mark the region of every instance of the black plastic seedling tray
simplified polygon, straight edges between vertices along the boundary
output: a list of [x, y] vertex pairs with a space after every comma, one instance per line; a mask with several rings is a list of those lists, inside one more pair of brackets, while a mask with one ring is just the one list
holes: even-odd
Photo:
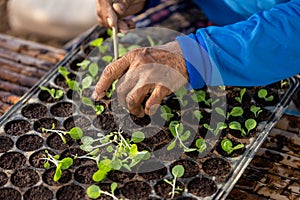
[[[206, 143], [207, 147], [202, 153], [188, 152], [177, 151], [167, 150], [168, 145], [175, 139], [168, 129], [168, 122], [158, 117], [153, 122], [151, 117], [138, 119], [127, 113], [118, 115], [114, 119], [117, 123], [113, 121], [105, 125], [101, 116], [117, 113], [118, 109], [113, 110], [112, 99], [106, 99], [102, 102], [106, 110], [98, 116], [88, 109], [82, 109], [83, 106], [74, 93], [68, 89], [64, 79], [57, 71], [60, 66], [66, 67], [74, 77], [82, 78], [88, 72], [79, 70], [77, 64], [87, 59], [98, 64], [103, 71], [106, 63], [101, 60], [100, 53], [89, 45], [89, 42], [99, 37], [107, 37], [106, 31], [97, 27], [89, 34], [80, 47], [69, 54], [55, 67], [14, 106], [1, 118], [0, 127], [0, 199], [40, 199], [88, 199], [86, 192], [87, 187], [92, 184], [98, 184], [103, 190], [109, 190], [110, 183], [117, 182], [116, 197], [126, 199], [169, 199], [171, 188], [163, 179], [172, 179], [171, 169], [178, 164], [184, 165], [185, 171], [184, 175], [178, 179], [178, 185], [182, 190], [173, 198], [180, 199], [225, 199], [228, 194], [256, 153], [272, 128], [282, 115], [298, 85], [297, 80], [293, 78], [263, 87], [247, 87], [244, 96], [242, 103], [238, 104], [235, 98], [245, 87], [214, 87], [201, 89], [206, 94], [206, 98], [225, 98], [228, 102], [216, 101], [213, 107], [201, 102], [183, 107], [174, 93], [164, 100], [163, 104], [169, 106], [174, 114], [172, 120], [181, 120], [185, 128], [191, 131], [194, 138], [204, 138]], [[153, 131], [138, 147], [149, 151], [152, 156], [150, 160], [140, 163], [131, 172], [124, 170], [112, 170], [103, 181], [96, 183], [92, 178], [93, 173], [97, 170], [97, 165], [89, 159], [75, 159], [72, 167], [64, 171], [61, 179], [57, 182], [53, 181], [54, 166], [45, 170], [43, 157], [46, 149], [51, 154], [56, 154], [62, 157], [86, 154], [80, 147], [80, 141], [75, 141], [67, 137], [67, 143], [63, 143], [57, 134], [43, 132], [42, 128], [51, 128], [53, 123], [58, 129], [69, 130], [75, 126], [81, 127], [85, 134], [95, 135], [100, 132], [106, 134], [113, 129], [124, 129], [124, 133], [131, 135], [133, 130]], [[257, 120], [257, 126], [245, 136], [239, 135], [238, 131], [229, 128], [229, 124], [233, 121], [238, 121], [242, 124], [249, 118]], [[226, 119], [216, 112], [216, 107], [223, 108], [229, 112], [235, 107], [242, 107], [244, 111], [243, 115]], [[229, 139], [234, 144], [244, 144], [244, 147], [229, 154], [222, 150], [220, 144], [223, 139]], [[61, 89], [64, 93], [63, 97], [55, 100], [40, 90], [40, 86], [46, 86]], [[273, 102], [264, 102], [256, 96], [260, 89], [266, 89], [269, 95], [274, 95]], [[215, 129], [217, 123], [216, 118], [228, 125], [217, 134], [204, 127], [208, 124]], [[260, 117], [256, 118], [250, 110], [251, 105], [261, 108]], [[193, 113], [195, 109], [201, 111], [204, 117], [195, 123]], [[140, 43], [147, 46], [147, 40], [140, 39]], [[101, 195], [100, 199], [109, 199], [109, 196]], [[90, 95], [92, 90], [88, 90], [86, 96]], [[190, 90], [189, 94], [197, 92]], [[188, 96], [186, 101], [191, 102]]]

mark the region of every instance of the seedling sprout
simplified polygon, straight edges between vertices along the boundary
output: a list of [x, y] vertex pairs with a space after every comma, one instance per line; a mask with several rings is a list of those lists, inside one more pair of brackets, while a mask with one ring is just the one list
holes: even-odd
[[173, 177], [173, 179], [171, 181], [167, 179], [164, 179], [164, 181], [172, 186], [172, 191], [170, 192], [171, 198], [172, 199], [173, 199], [175, 195], [179, 193], [179, 192], [183, 190], [183, 189], [177, 186], [176, 188], [176, 182], [177, 178], [181, 178], [184, 174], [185, 170], [183, 166], [181, 165], [176, 165], [172, 168], [172, 172], [171, 170]]

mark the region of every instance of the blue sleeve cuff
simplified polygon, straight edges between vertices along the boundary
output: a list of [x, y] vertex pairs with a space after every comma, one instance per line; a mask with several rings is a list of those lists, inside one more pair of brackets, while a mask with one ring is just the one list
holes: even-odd
[[183, 52], [189, 77], [189, 80], [191, 89], [198, 89], [203, 87], [211, 82], [211, 76], [212, 72], [211, 71], [210, 62], [206, 47], [201, 37], [197, 37], [193, 34], [189, 34], [188, 36], [180, 36], [175, 39], [179, 42], [179, 43]]

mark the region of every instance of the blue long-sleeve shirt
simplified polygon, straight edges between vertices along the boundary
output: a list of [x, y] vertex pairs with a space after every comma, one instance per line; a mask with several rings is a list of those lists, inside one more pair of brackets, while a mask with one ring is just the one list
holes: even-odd
[[193, 88], [200, 88], [206, 85], [222, 85], [245, 86], [264, 85], [287, 78], [300, 72], [300, 0], [246, 0], [242, 1], [238, 0], [193, 0], [198, 5], [199, 5], [209, 19], [220, 26], [213, 26], [198, 29], [196, 33], [185, 36], [181, 36], [177, 38], [183, 51], [190, 79], [190, 83]]

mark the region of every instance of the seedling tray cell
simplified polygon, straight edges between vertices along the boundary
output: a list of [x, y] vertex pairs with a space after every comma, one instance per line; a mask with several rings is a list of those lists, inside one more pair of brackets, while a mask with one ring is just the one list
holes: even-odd
[[[80, 46], [68, 55], [41, 80], [14, 106], [1, 118], [0, 127], [0, 199], [37, 199], [41, 200], [52, 199], [89, 199], [86, 194], [87, 188], [92, 184], [98, 185], [102, 190], [109, 191], [112, 182], [119, 183], [114, 193], [118, 198], [129, 199], [171, 199], [172, 187], [165, 180], [173, 180], [172, 169], [176, 166], [180, 165], [184, 167], [184, 173], [176, 180], [176, 184], [180, 189], [174, 195], [173, 199], [225, 199], [232, 188], [254, 156], [272, 128], [283, 113], [298, 85], [296, 79], [292, 78], [270, 85], [262, 87], [214, 87], [201, 89], [206, 94], [205, 101], [197, 101], [197, 109], [203, 116], [199, 123], [194, 115], [195, 107], [188, 105], [185, 109], [180, 109], [180, 101], [172, 94], [164, 100], [163, 105], [168, 105], [173, 112], [172, 120], [182, 120], [185, 128], [190, 131], [194, 139], [205, 138], [206, 147], [201, 153], [197, 151], [183, 152], [178, 157], [178, 150], [182, 150], [180, 146], [175, 146], [173, 150], [168, 150], [168, 146], [174, 141], [174, 137], [168, 128], [171, 121], [155, 120], [148, 116], [141, 119], [127, 113], [122, 107], [117, 104], [112, 108], [112, 99], [108, 98], [94, 104], [102, 106], [102, 113], [96, 115], [94, 109], [81, 103], [80, 97], [90, 97], [93, 87], [85, 89], [81, 94], [68, 88], [64, 78], [57, 70], [63, 65], [70, 73], [68, 77], [72, 80], [82, 80], [88, 71], [82, 71], [77, 64], [87, 59], [101, 67], [97, 74], [99, 75], [107, 63], [102, 58], [97, 50], [90, 46], [89, 42], [100, 37], [107, 38], [106, 30], [96, 27]], [[79, 157], [88, 153], [80, 148], [81, 141], [72, 139], [69, 135], [65, 135], [65, 143], [57, 133], [43, 131], [44, 129], [69, 130], [76, 126], [82, 128], [84, 136], [99, 137], [99, 133], [108, 134], [113, 130], [123, 129], [125, 138], [136, 131], [143, 131], [147, 137], [137, 145], [140, 150], [148, 150], [152, 155], [147, 161], [143, 161], [134, 166], [131, 171], [125, 170], [111, 170], [103, 181], [95, 182], [92, 177], [98, 168], [94, 161]], [[78, 157], [70, 168], [62, 171], [61, 178], [57, 181], [53, 180], [56, 168], [51, 162], [49, 168], [45, 169], [43, 160], [46, 151], [52, 155], [60, 155], [60, 158], [66, 158], [74, 155]], [[222, 117], [221, 111], [213, 112], [224, 106], [222, 102], [215, 102], [214, 107], [210, 106], [207, 100], [214, 95], [218, 97], [223, 97], [227, 99], [226, 112], [234, 115]], [[40, 90], [40, 85], [62, 90], [64, 95], [56, 99], [52, 98], [48, 92]], [[243, 144], [244, 146], [229, 153], [225, 152], [221, 146], [222, 140], [228, 140], [234, 145]], [[216, 127], [207, 127], [213, 114], [227, 126], [216, 132]], [[273, 101], [264, 101], [257, 96], [259, 90], [267, 91], [267, 95], [260, 95], [266, 97], [273, 95]], [[233, 122], [238, 122], [247, 134], [241, 135]], [[244, 115], [237, 116], [232, 113], [237, 111], [236, 107], [243, 107]], [[260, 113], [259, 118], [250, 109], [254, 104]], [[249, 129], [252, 122], [246, 120], [252, 118], [256, 120], [257, 124]], [[236, 99], [242, 92], [244, 96], [243, 101], [239, 103]], [[100, 149], [102, 156], [107, 154], [106, 149]], [[189, 148], [196, 148], [195, 143], [191, 142]], [[140, 38], [140, 42], [146, 44], [148, 40]], [[121, 112], [118, 118], [110, 117]], [[97, 199], [108, 199], [108, 196], [102, 196]], [[200, 90], [188, 92], [200, 94]], [[249, 123], [245, 128], [245, 122]], [[195, 119], [197, 123], [193, 124]]]

